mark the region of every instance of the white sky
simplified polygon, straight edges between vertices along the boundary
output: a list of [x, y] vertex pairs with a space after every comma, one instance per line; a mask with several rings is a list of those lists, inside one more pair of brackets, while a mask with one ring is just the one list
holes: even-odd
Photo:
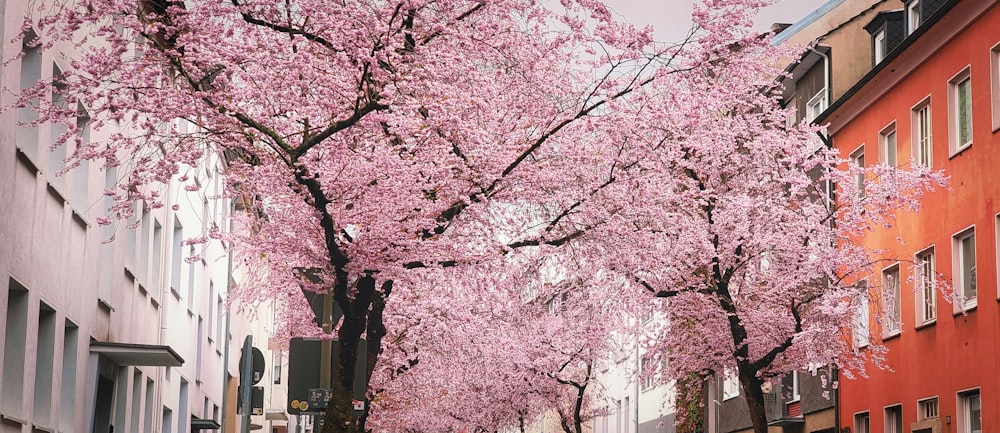
[[[657, 41], [676, 41], [682, 39], [690, 28], [690, 14], [692, 5], [695, 0], [604, 0], [605, 4], [626, 20], [638, 26], [651, 25], [655, 30], [655, 37]], [[794, 23], [816, 9], [828, 0], [776, 0], [775, 4], [763, 9], [756, 19], [755, 29], [762, 31], [769, 29], [771, 24], [775, 22]]]

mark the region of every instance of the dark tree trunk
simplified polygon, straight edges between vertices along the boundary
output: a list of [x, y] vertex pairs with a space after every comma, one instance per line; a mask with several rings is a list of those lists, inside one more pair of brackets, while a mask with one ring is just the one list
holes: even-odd
[[739, 379], [744, 394], [753, 428], [754, 433], [768, 433], [768, 423], [762, 387], [762, 381], [757, 375], [757, 371], [746, 361], [738, 361]]

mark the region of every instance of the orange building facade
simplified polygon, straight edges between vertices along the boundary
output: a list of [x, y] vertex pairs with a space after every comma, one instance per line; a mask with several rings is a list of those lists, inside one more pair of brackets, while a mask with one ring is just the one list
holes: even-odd
[[[965, 433], [1000, 432], [1000, 286], [997, 275], [1000, 240], [1000, 0], [950, 0], [933, 15], [920, 17], [919, 0], [888, 0], [898, 4], [907, 36], [896, 48], [873, 59], [874, 68], [816, 119], [820, 123], [829, 123], [829, 138], [842, 155], [865, 166], [886, 162], [904, 168], [913, 163], [926, 163], [950, 177], [948, 188], [925, 195], [920, 213], [900, 213], [894, 227], [877, 231], [859, 241], [873, 248], [887, 250], [867, 282], [871, 293], [868, 303], [859, 306], [855, 343], [861, 348], [871, 341], [882, 342], [888, 349], [885, 369], [869, 365], [867, 377], [841, 378], [839, 386], [839, 424], [841, 433]], [[878, 44], [878, 34], [872, 33], [872, 43]]]

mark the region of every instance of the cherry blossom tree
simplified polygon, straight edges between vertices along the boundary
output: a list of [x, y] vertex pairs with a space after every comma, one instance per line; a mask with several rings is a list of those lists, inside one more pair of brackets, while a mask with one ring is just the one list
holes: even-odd
[[[584, 141], [610, 104], [645, 83], [647, 71], [676, 49], [645, 56], [650, 34], [616, 22], [599, 1], [568, 1], [553, 9], [523, 0], [480, 1], [264, 1], [83, 0], [45, 4], [25, 24], [27, 43], [68, 53], [69, 68], [23, 92], [21, 104], [39, 110], [39, 122], [62, 122], [68, 127], [55, 146], [74, 141], [78, 131], [76, 106], [88, 109], [92, 130], [115, 129], [109, 140], [76, 144], [73, 160], [91, 159], [128, 169], [119, 187], [106, 193], [116, 196], [113, 216], [127, 219], [137, 201], [162, 206], [158, 187], [175, 177], [196, 191], [200, 179], [179, 175], [181, 166], [194, 166], [207, 154], [219, 153], [226, 158], [227, 193], [247, 209], [244, 233], [210, 231], [193, 243], [219, 238], [237, 243], [250, 276], [234, 293], [241, 303], [289, 296], [303, 286], [329, 294], [344, 314], [335, 331], [340, 354], [334, 364], [334, 400], [326, 415], [326, 431], [363, 430], [351, 416], [354, 361], [363, 335], [368, 341], [368, 375], [373, 372], [383, 348], [387, 300], [391, 294], [401, 309], [434, 286], [434, 272], [419, 269], [465, 266], [497, 258], [513, 242], [522, 248], [541, 243], [562, 244], [570, 239], [538, 241], [529, 231], [514, 242], [494, 228], [511, 208], [541, 209], [556, 204], [564, 189], [590, 190], [595, 162], [604, 159], [606, 145]], [[286, 323], [288, 334], [316, 333], [299, 309]], [[546, 232], [564, 225], [555, 217]], [[48, 94], [56, 93], [64, 103], [54, 104]], [[399, 317], [421, 312], [403, 311], [389, 316]], [[546, 214], [532, 210], [533, 222]]]
[[[543, 261], [585, 292], [667, 298], [671, 329], [656, 340], [678, 372], [736, 368], [749, 399], [759, 401], [761, 379], [809, 360], [830, 360], [846, 347], [827, 341], [839, 332], [856, 291], [844, 276], [867, 265], [868, 253], [845, 243], [872, 222], [888, 221], [894, 206], [909, 203], [931, 176], [925, 170], [882, 170], [880, 182], [869, 182], [867, 213], [825, 200], [820, 181], [834, 181], [851, 197], [849, 172], [808, 126], [787, 127], [773, 94], [775, 49], [747, 31], [751, 14], [762, 2], [754, 0], [709, 0], [695, 11], [692, 39], [680, 45], [652, 44], [649, 31], [619, 23], [598, 0], [576, 0], [545, 6], [529, 0], [419, 0], [332, 2], [316, 0], [75, 0], [44, 5], [24, 26], [32, 44], [74, 52], [62, 74], [23, 91], [20, 104], [37, 108], [40, 121], [67, 124], [58, 146], [77, 137], [76, 106], [87, 107], [93, 130], [115, 129], [109, 140], [80, 144], [72, 158], [96, 160], [129, 169], [114, 194], [113, 217], [127, 218], [137, 200], [161, 205], [156, 186], [175, 178], [198, 190], [198, 179], [180, 176], [180, 167], [196, 165], [207, 153], [226, 156], [227, 193], [247, 209], [241, 232], [210, 231], [193, 243], [219, 238], [236, 243], [249, 276], [234, 293], [240, 302], [298, 298], [301, 288], [330, 294], [344, 315], [334, 329], [340, 354], [334, 365], [334, 399], [323, 432], [364, 430], [351, 415], [354, 363], [363, 337], [368, 339], [367, 374], [374, 384], [408, 376], [399, 370], [426, 368], [446, 360], [433, 331], [415, 329], [476, 310], [455, 308], [442, 284], [513, 297], [540, 274], [524, 270]], [[574, 361], [570, 347], [551, 347], [575, 368], [563, 371], [551, 362], [517, 364], [556, 381], [581, 384], [578, 368], [593, 360], [591, 352]], [[291, 300], [285, 322], [285, 335], [317, 334], [308, 308]], [[763, 413], [751, 406], [756, 428]], [[66, 103], [52, 104], [51, 91]], [[415, 403], [396, 392], [397, 402]], [[474, 406], [459, 416], [478, 415]]]
[[[897, 212], [917, 212], [923, 193], [946, 184], [943, 174], [914, 163], [903, 167], [850, 165], [822, 140], [823, 129], [805, 124], [789, 125], [790, 112], [782, 108], [777, 78], [781, 76], [772, 59], [791, 58], [790, 53], [769, 45], [768, 40], [735, 30], [712, 33], [720, 40], [717, 49], [731, 51], [734, 55], [692, 65], [691, 73], [661, 77], [629, 97], [624, 116], [641, 115], [647, 121], [632, 125], [618, 142], [629, 144], [616, 158], [630, 169], [618, 172], [615, 183], [600, 192], [615, 204], [600, 207], [615, 210], [577, 242], [587, 243], [594, 266], [616, 273], [634, 288], [668, 301], [663, 311], [670, 325], [650, 341], [647, 349], [669, 359], [669, 379], [681, 381], [731, 371], [738, 377], [755, 433], [767, 432], [762, 385], [769, 379], [814, 363], [837, 365], [849, 373], [863, 373], [863, 358], [879, 358], [883, 348], [876, 340], [870, 350], [860, 353], [843, 334], [853, 326], [855, 306], [870, 293], [857, 281], [874, 274], [874, 266], [884, 257], [851, 242], [877, 227], [891, 225]], [[714, 10], [698, 10], [695, 14], [709, 20]]]

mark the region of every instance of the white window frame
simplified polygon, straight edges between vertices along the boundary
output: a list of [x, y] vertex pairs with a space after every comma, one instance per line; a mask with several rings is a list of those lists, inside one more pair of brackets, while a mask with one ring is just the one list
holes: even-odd
[[886, 33], [884, 28], [882, 28], [872, 36], [873, 38], [873, 46], [874, 64], [876, 65], [880, 63], [885, 57], [887, 53], [886, 38]]
[[883, 410], [884, 418], [883, 416], [884, 424], [884, 433], [905, 433], [905, 428], [903, 424], [902, 405], [897, 403], [889, 406], [885, 406]]
[[[862, 411], [854, 414], [854, 433], [871, 433], [870, 424], [870, 415], [869, 411]], [[864, 421], [863, 423], [860, 421]]]
[[722, 391], [723, 401], [732, 399], [738, 397], [740, 393], [739, 388], [739, 383], [737, 375], [733, 371], [728, 368], [726, 368], [723, 373], [722, 384]]
[[911, 34], [920, 26], [922, 19], [920, 15], [920, 0], [915, 0], [906, 5], [906, 14], [908, 35]]
[[[973, 145], [974, 125], [973, 118], [971, 78], [971, 66], [967, 66], [954, 76], [948, 81], [949, 109], [950, 146], [951, 156], [955, 156]], [[959, 121], [961, 108], [959, 105], [960, 96], [959, 95], [962, 84], [967, 82], [969, 86], [969, 117], [968, 124], [969, 136], [967, 141], [961, 142], [962, 127]]]
[[791, 379], [792, 384], [791, 389], [792, 393], [790, 402], [796, 402], [801, 400], [801, 396], [800, 375], [798, 370], [793, 370], [791, 373]]
[[898, 143], [898, 134], [896, 128], [896, 122], [893, 121], [879, 132], [879, 158], [881, 162], [893, 167], [899, 167], [898, 158], [899, 154]]
[[810, 123], [818, 117], [828, 106], [827, 89], [823, 88], [810, 98], [806, 105], [806, 111], [804, 119], [808, 123]]
[[[976, 232], [974, 224], [952, 236], [952, 250], [953, 272], [952, 277], [954, 289], [954, 294], [953, 311], [955, 314], [970, 310], [975, 309], [978, 304], [978, 292], [975, 257], [973, 257], [972, 267], [970, 271], [970, 281], [966, 281], [964, 271], [967, 258], [964, 257], [963, 250], [963, 244], [969, 237], [973, 238], [973, 255], [976, 256], [975, 251], [976, 247], [975, 242], [975, 236]], [[974, 294], [971, 298], [966, 298], [966, 285], [971, 284], [975, 287]]]
[[911, 125], [912, 159], [928, 167], [933, 167], [933, 114], [931, 108], [931, 98], [929, 95], [911, 108]]
[[934, 245], [917, 252], [914, 256], [915, 309], [916, 327], [918, 328], [935, 323], [937, 316], [937, 307], [936, 258]]
[[645, 392], [650, 390], [654, 387], [656, 374], [658, 374], [654, 371], [650, 371], [650, 369], [655, 369], [656, 365], [649, 356], [642, 356], [640, 359], [640, 375], [641, 391]]
[[1000, 128], [1000, 41], [990, 49], [991, 91], [992, 131], [997, 132]]
[[940, 410], [939, 400], [937, 396], [917, 400], [917, 420], [920, 421], [939, 418]]
[[870, 341], [870, 322], [869, 299], [869, 294], [867, 286], [867, 280], [863, 280], [857, 283], [864, 286], [863, 292], [860, 295], [854, 311], [853, 325], [852, 329], [854, 348], [857, 349], [863, 348], [868, 346]]
[[[956, 429], [957, 433], [982, 433], [982, 406], [981, 393], [979, 388], [959, 391], [956, 395], [956, 405], [957, 424]], [[978, 406], [979, 420], [979, 430], [973, 430], [971, 424], [972, 412], [975, 406]], [[974, 407], [973, 401], [977, 402]]]
[[898, 262], [883, 269], [881, 273], [882, 281], [881, 291], [880, 289], [882, 306], [881, 313], [882, 337], [887, 338], [899, 335], [901, 331], [901, 301], [900, 278], [900, 267]]
[[854, 175], [854, 180], [857, 191], [856, 198], [861, 199], [865, 199], [865, 194], [866, 174], [864, 170], [866, 162], [865, 159], [865, 144], [862, 144], [849, 154], [849, 158], [852, 163], [862, 170], [862, 171]]

